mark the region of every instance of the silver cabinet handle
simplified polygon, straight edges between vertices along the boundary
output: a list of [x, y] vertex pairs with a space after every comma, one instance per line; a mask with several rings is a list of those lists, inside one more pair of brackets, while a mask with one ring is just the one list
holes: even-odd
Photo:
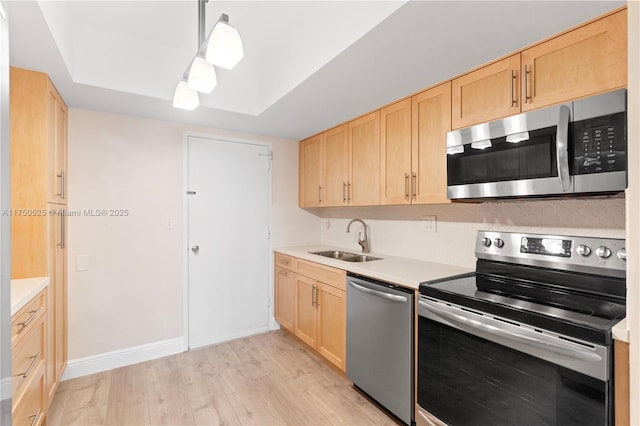
[[283, 276], [287, 277], [288, 275], [287, 271], [281, 269], [280, 271], [279, 269], [279, 275], [283, 275]]
[[315, 307], [315, 294], [316, 296], [315, 289], [315, 285], [312, 286], [311, 303], [312, 307], [316, 308]]
[[66, 179], [65, 172], [63, 171], [60, 172], [61, 178], [61, 199], [65, 200], [66, 198]]
[[315, 304], [316, 308], [318, 308], [320, 304], [319, 303], [319, 286], [316, 286], [315, 289]]
[[591, 362], [597, 362], [602, 360], [601, 356], [595, 353], [579, 349], [573, 346], [563, 345], [561, 340], [557, 340], [561, 343], [554, 343], [544, 340], [543, 334], [539, 337], [526, 335], [524, 331], [516, 333], [512, 331], [503, 329], [504, 326], [497, 320], [493, 320], [492, 323], [484, 323], [492, 320], [479, 315], [470, 314], [478, 317], [476, 318], [468, 318], [466, 312], [453, 312], [449, 308], [441, 306], [437, 303], [420, 300], [417, 303], [428, 311], [428, 315], [436, 317], [455, 327], [473, 334], [473, 330], [477, 330], [486, 333], [494, 335], [530, 346], [539, 348], [569, 357]]
[[530, 98], [528, 87], [529, 83], [529, 75], [531, 71], [529, 69], [527, 65], [525, 65], [524, 68], [524, 73], [523, 77], [524, 77], [523, 81], [524, 93], [524, 103], [528, 103], [528, 102]]
[[350, 280], [349, 283], [353, 288], [362, 292], [388, 300], [395, 302], [399, 302], [402, 303], [407, 302], [407, 298], [403, 296], [397, 295], [392, 294], [381, 291], [368, 288], [364, 286], [358, 284]]
[[417, 174], [418, 173], [414, 172], [412, 174], [412, 181], [411, 185], [412, 189], [412, 199], [415, 200], [416, 200], [417, 192]]
[[513, 95], [515, 95], [515, 91], [514, 87], [516, 80], [516, 72], [515, 70], [511, 70], [511, 82], [510, 80], [511, 86], [511, 107], [513, 107], [516, 105], [517, 101], [516, 97]]
[[347, 201], [347, 197], [346, 192], [347, 186], [346, 182], [343, 182], [343, 203], [346, 203]]
[[410, 193], [409, 186], [409, 173], [405, 173], [405, 199], [408, 200], [409, 200]]
[[28, 418], [32, 419], [30, 425], [31, 426], [35, 426], [36, 422], [37, 424], [37, 419], [39, 418], [41, 411], [39, 408], [36, 413], [32, 415], [31, 414]]
[[22, 332], [30, 323], [35, 317], [39, 310], [38, 308], [37, 310], [31, 311], [28, 313], [30, 314], [26, 321], [18, 323], [16, 324], [21, 328], [16, 332], [18, 333]]
[[319, 185], [318, 188], [318, 202], [321, 203], [322, 203], [322, 186]]
[[196, 245], [192, 247], [191, 250], [194, 254], [198, 254], [200, 249], [199, 246], [200, 245]]
[[58, 244], [57, 244], [60, 248], [61, 249], [65, 249], [66, 243], [66, 224], [64, 212], [61, 208], [59, 215], [60, 213], [60, 239]]
[[349, 182], [347, 182], [347, 201], [351, 201], [351, 183]]
[[41, 353], [39, 351], [35, 356], [29, 357], [31, 358], [31, 362], [27, 368], [24, 373], [20, 373], [15, 376], [21, 376], [24, 378], [23, 379], [28, 377], [36, 363], [40, 357]]
[[562, 105], [559, 110], [558, 122], [556, 138], [556, 156], [558, 175], [563, 193], [570, 189], [571, 180], [569, 174], [568, 143], [568, 133], [570, 114], [569, 107]]

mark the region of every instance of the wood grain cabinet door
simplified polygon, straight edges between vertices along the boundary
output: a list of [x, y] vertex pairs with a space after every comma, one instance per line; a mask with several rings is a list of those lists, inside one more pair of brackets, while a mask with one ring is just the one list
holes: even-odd
[[451, 129], [451, 81], [425, 91], [412, 97], [412, 159], [411, 196], [413, 204], [449, 203], [447, 195], [446, 135]]
[[380, 111], [376, 111], [352, 121], [348, 125], [348, 129], [350, 164], [350, 179], [348, 183], [349, 204], [362, 206], [379, 204], [380, 178]]
[[473, 125], [516, 114], [520, 112], [519, 84], [520, 57], [519, 53], [493, 63], [452, 80], [452, 128], [456, 129]]
[[67, 171], [67, 108], [53, 85], [49, 81], [46, 95], [47, 113], [47, 141], [48, 149], [47, 184], [48, 188], [47, 195], [47, 201], [52, 203], [67, 204], [67, 184], [68, 180]]
[[412, 179], [411, 166], [412, 151], [411, 147], [411, 97], [393, 104], [380, 110], [380, 141], [381, 159], [380, 166], [381, 174], [380, 178], [381, 182], [380, 199], [382, 205], [395, 204], [411, 204], [411, 198], [410, 184]]
[[344, 371], [346, 370], [346, 293], [347, 292], [319, 282], [318, 287], [317, 303], [318, 315], [318, 352], [334, 365]]
[[347, 186], [349, 178], [348, 174], [349, 170], [348, 139], [348, 127], [346, 124], [324, 132], [325, 144], [324, 165], [326, 190], [325, 195], [324, 206], [340, 206], [347, 205], [348, 201]]
[[317, 294], [316, 289], [316, 281], [303, 276], [296, 275], [296, 304], [295, 335], [311, 347], [316, 348], [317, 338], [317, 322], [316, 299]]
[[319, 135], [300, 142], [299, 149], [299, 201], [300, 207], [317, 207], [323, 205], [324, 167], [324, 140], [323, 135]]
[[627, 86], [627, 13], [626, 9], [606, 17], [547, 41], [522, 52], [522, 91], [523, 95], [522, 110], [526, 111]]
[[295, 324], [296, 288], [296, 274], [276, 266], [275, 271], [275, 317], [281, 326], [289, 331], [294, 332], [295, 328]]

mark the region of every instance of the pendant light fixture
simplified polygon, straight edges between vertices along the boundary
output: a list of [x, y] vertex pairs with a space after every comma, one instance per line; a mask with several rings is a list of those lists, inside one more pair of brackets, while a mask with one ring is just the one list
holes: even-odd
[[228, 23], [228, 16], [223, 13], [214, 27], [210, 35], [206, 53], [206, 61], [214, 65], [227, 69], [233, 69], [238, 62], [242, 59], [244, 55], [243, 46], [238, 31]]
[[198, 50], [175, 90], [173, 101], [173, 107], [188, 110], [192, 110], [199, 106], [199, 97], [198, 92], [209, 93], [215, 88], [217, 81], [214, 65], [227, 69], [232, 69], [244, 56], [243, 46], [237, 29], [229, 25], [229, 16], [223, 13], [209, 35], [205, 39], [205, 6], [208, 0], [198, 0]]

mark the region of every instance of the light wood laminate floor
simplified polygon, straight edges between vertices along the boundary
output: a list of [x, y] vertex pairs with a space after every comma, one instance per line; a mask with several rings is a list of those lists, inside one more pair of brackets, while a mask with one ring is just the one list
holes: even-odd
[[355, 390], [348, 379], [337, 373], [293, 337], [283, 331], [276, 331], [92, 375], [62, 382], [53, 401], [47, 417], [47, 425], [383, 425], [394, 425], [394, 421]]

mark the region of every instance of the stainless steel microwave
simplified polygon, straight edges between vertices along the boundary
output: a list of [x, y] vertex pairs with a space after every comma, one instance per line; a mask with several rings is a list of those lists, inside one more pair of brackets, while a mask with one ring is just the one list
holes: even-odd
[[473, 199], [536, 196], [551, 196], [592, 193], [611, 193], [623, 191], [627, 188], [627, 136], [626, 89], [611, 92], [449, 132], [447, 136], [447, 191], [449, 199]]

